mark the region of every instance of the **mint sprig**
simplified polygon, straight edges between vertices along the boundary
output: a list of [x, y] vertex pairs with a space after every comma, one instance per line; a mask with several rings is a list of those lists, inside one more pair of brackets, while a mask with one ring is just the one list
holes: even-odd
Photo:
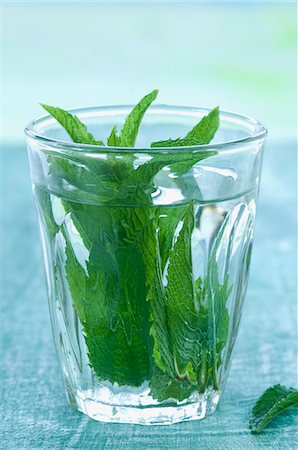
[[[192, 236], [195, 226], [193, 200], [186, 204], [156, 207], [151, 196], [156, 189], [154, 178], [163, 168], [168, 167], [180, 178], [176, 182], [182, 182], [184, 176], [197, 162], [216, 154], [212, 151], [168, 152], [153, 151], [150, 160], [135, 168], [133, 155], [124, 153], [121, 158], [114, 158], [107, 150], [105, 158], [91, 158], [75, 150], [64, 156], [50, 152], [48, 157], [50, 185], [61, 194], [61, 202], [67, 216], [80, 235], [89, 254], [85, 268], [79, 263], [67, 226], [55, 222], [49, 193], [37, 187], [37, 192], [46, 226], [53, 240], [58, 232], [65, 242], [64, 270], [57, 264], [54, 269], [56, 282], [66, 274], [69, 291], [83, 329], [90, 364], [98, 378], [122, 385], [139, 386], [145, 381], [149, 383], [152, 396], [160, 401], [170, 399], [181, 401], [197, 390], [202, 392], [211, 387], [218, 389], [218, 369], [221, 363], [221, 353], [227, 340], [229, 321], [226, 305], [231, 290], [227, 279], [220, 283], [216, 261], [212, 256], [216, 254], [216, 244], [212, 251], [205, 279], [193, 280], [192, 255]], [[107, 140], [107, 146], [120, 147], [133, 147], [143, 116], [158, 93], [154, 90], [140, 101], [127, 117], [119, 134], [114, 126]], [[152, 143], [152, 147], [176, 147], [209, 143], [220, 124], [217, 107], [196, 125], [184, 138]], [[95, 145], [104, 145], [92, 136], [78, 118], [59, 108], [42, 105], [63, 126], [74, 141]], [[184, 187], [191, 191], [197, 183], [190, 176]], [[67, 189], [75, 196], [75, 203], [64, 194]], [[224, 233], [225, 221], [220, 232]], [[220, 302], [215, 306], [215, 297]]]
[[252, 415], [249, 421], [249, 426], [251, 433], [256, 434], [260, 433], [277, 415], [289, 408], [298, 406], [298, 389], [292, 388], [287, 388], [279, 384], [267, 389], [257, 401], [252, 411]]
[[103, 142], [95, 140], [91, 133], [87, 132], [87, 127], [75, 116], [64, 110], [60, 108], [40, 103], [41, 106], [58, 121], [67, 132], [71, 138], [74, 142], [79, 143], [97, 145], [103, 145]]

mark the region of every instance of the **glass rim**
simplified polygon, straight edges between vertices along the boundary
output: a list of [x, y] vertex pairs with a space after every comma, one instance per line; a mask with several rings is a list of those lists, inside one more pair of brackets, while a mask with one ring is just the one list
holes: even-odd
[[[46, 114], [38, 117], [30, 122], [24, 129], [26, 136], [42, 142], [54, 148], [69, 150], [76, 150], [81, 152], [110, 153], [137, 153], [159, 152], [168, 153], [186, 151], [190, 152], [211, 151], [224, 152], [236, 146], [243, 147], [249, 144], [266, 138], [268, 131], [262, 123], [255, 119], [249, 116], [224, 110], [220, 110], [220, 115], [234, 121], [239, 124], [240, 123], [248, 129], [248, 123], [256, 129], [256, 133], [241, 138], [217, 143], [201, 144], [188, 146], [150, 147], [126, 147], [88, 144], [62, 140], [49, 137], [36, 131], [36, 126], [50, 119], [56, 120], [50, 114]], [[150, 107], [145, 114], [150, 115], [164, 115], [168, 114], [186, 116], [193, 116], [198, 113], [203, 113], [208, 114], [213, 109], [209, 108], [161, 104], [150, 105]], [[96, 106], [68, 109], [67, 112], [77, 115], [81, 113], [87, 114], [93, 111], [97, 111], [108, 112], [115, 111], [115, 115], [123, 113], [129, 113], [135, 105], [111, 105], [109, 106]]]

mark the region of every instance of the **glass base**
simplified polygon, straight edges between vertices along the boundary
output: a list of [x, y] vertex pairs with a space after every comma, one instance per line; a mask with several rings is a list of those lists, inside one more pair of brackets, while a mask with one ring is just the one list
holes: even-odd
[[[202, 419], [214, 412], [219, 401], [220, 393], [213, 391], [207, 394], [197, 395], [195, 401], [187, 401], [179, 405], [169, 404], [142, 404], [139, 400], [139, 405], [130, 405], [116, 404], [113, 402], [106, 403], [101, 391], [96, 393], [93, 389], [88, 391], [79, 391], [69, 399], [71, 406], [95, 420], [103, 422], [116, 423], [125, 423], [147, 425], [168, 425], [184, 421], [197, 420]], [[103, 397], [99, 400], [99, 396]]]

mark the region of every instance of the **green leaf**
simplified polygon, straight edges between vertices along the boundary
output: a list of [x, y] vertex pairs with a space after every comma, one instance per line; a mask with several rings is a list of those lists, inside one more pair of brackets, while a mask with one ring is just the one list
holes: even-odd
[[[161, 170], [166, 167], [170, 167], [172, 173], [177, 176], [181, 176], [183, 175], [198, 162], [217, 153], [215, 152], [202, 152], [200, 151], [191, 153], [185, 152], [179, 152], [171, 153], [166, 154], [158, 153], [151, 155], [151, 160], [138, 167], [131, 175], [133, 183], [140, 182], [148, 185], [157, 174]], [[192, 185], [195, 186], [197, 185], [196, 181], [192, 178]]]
[[158, 141], [151, 143], [151, 147], [171, 147], [188, 146], [208, 144], [214, 136], [219, 126], [219, 108], [215, 107], [207, 116], [204, 116], [201, 120], [192, 130], [188, 132], [185, 138], [181, 138], [164, 140]]
[[75, 116], [60, 108], [51, 106], [41, 103], [39, 104], [58, 121], [67, 132], [71, 138], [74, 142], [79, 143], [97, 145], [103, 145], [103, 141], [96, 141], [92, 134], [87, 131], [87, 127]]
[[116, 124], [112, 129], [111, 133], [107, 140], [107, 145], [110, 146], [120, 146], [121, 144], [121, 139], [117, 134], [117, 129]]
[[162, 401], [168, 400], [167, 405], [169, 405], [169, 402], [172, 398], [174, 406], [177, 406], [177, 401], [181, 401], [187, 398], [196, 390], [197, 386], [189, 382], [188, 379], [178, 379], [174, 377], [171, 377], [166, 373], [156, 366], [154, 366], [152, 375], [150, 383], [150, 394], [156, 399], [161, 402]]
[[[94, 252], [89, 255], [92, 262], [88, 266], [90, 281], [88, 292], [94, 290], [97, 294], [94, 304], [96, 308], [98, 303], [102, 303], [104, 312], [94, 310], [88, 321], [86, 340], [89, 351], [89, 360], [97, 375], [101, 379], [133, 386], [139, 386], [150, 377], [152, 342], [149, 335], [149, 312], [146, 300], [145, 270], [141, 254], [135, 245], [120, 245], [116, 248], [109, 249], [96, 244]], [[93, 328], [89, 326], [96, 318], [101, 319]]]
[[208, 385], [208, 380], [210, 369], [210, 358], [209, 341], [213, 339], [213, 335], [210, 337], [209, 318], [209, 299], [206, 294], [205, 289], [205, 284], [203, 279], [200, 276], [195, 283], [196, 296], [199, 304], [198, 325], [198, 339], [195, 352], [197, 356], [197, 360], [194, 361], [194, 365], [196, 369], [198, 376], [197, 375], [199, 391], [202, 393], [205, 392]]
[[181, 378], [185, 377], [192, 378], [192, 374], [188, 365], [191, 359], [198, 333], [198, 307], [195, 294], [192, 266], [191, 240], [194, 227], [194, 214], [193, 203], [191, 202], [188, 207], [185, 215], [183, 219], [183, 224], [169, 257], [169, 265], [167, 273], [167, 283], [166, 292], [168, 317], [171, 335], [176, 371], [177, 375]]
[[198, 143], [196, 138], [178, 138], [176, 139], [172, 139], [162, 140], [151, 143], [151, 148], [173, 147], [192, 146], [197, 145]]
[[197, 360], [198, 379], [199, 383], [200, 391], [204, 392], [207, 387], [211, 386], [216, 390], [219, 388], [218, 383], [218, 371], [221, 361], [221, 353], [226, 344], [229, 334], [229, 314], [227, 306], [227, 301], [232, 290], [232, 286], [228, 287], [228, 277], [226, 276], [221, 284], [219, 278], [219, 272], [217, 260], [218, 247], [222, 240], [224, 233], [229, 222], [227, 216], [220, 229], [212, 246], [208, 261], [207, 273], [204, 282], [199, 278], [196, 283], [197, 298], [199, 302], [199, 322], [200, 338], [198, 342], [197, 353], [199, 356]]
[[54, 187], [56, 191], [66, 194], [67, 190], [72, 194], [72, 198], [76, 191], [78, 201], [99, 201], [103, 202], [111, 200], [117, 196], [117, 180], [111, 166], [104, 161], [100, 161], [97, 166], [89, 164], [88, 158], [84, 164], [79, 163], [74, 159], [56, 155], [50, 157], [49, 183]]
[[169, 260], [170, 252], [173, 246], [176, 230], [179, 222], [182, 221], [187, 211], [188, 205], [182, 204], [175, 206], [165, 206], [159, 207], [158, 212], [157, 210], [159, 216], [158, 225], [159, 232], [158, 233], [162, 272], [164, 272]]
[[219, 126], [219, 107], [215, 107], [207, 116], [204, 116], [201, 120], [191, 131], [187, 133], [186, 138], [195, 139], [199, 145], [208, 144], [213, 138]]
[[[217, 152], [213, 151], [204, 152], [200, 151], [193, 153], [186, 158], [182, 158], [178, 162], [171, 165], [171, 171], [176, 174], [176, 176], [180, 177], [186, 173], [193, 168], [195, 164], [207, 158], [217, 154]], [[194, 180], [193, 177], [191, 181], [187, 183], [187, 188], [189, 191], [190, 185], [190, 183], [193, 187], [195, 186], [197, 190], [198, 188], [197, 183], [195, 179]], [[184, 191], [185, 193], [185, 189], [184, 187]]]
[[98, 157], [94, 153], [91, 158], [90, 156], [76, 151], [68, 151], [67, 154], [62, 156], [58, 152], [44, 151], [49, 154], [48, 161], [50, 165], [48, 183], [55, 192], [65, 196], [69, 193], [71, 198], [76, 197], [76, 201], [84, 203], [102, 203], [119, 200], [122, 194], [122, 187], [133, 170], [131, 159], [126, 157], [126, 155], [122, 158], [115, 158], [109, 155], [105, 159]]
[[[63, 201], [69, 217], [80, 231], [81, 236], [91, 252], [87, 264], [87, 274], [77, 260], [65, 227], [63, 231], [66, 242], [66, 258], [65, 269], [71, 295], [80, 320], [83, 326], [90, 364], [99, 379], [134, 386], [140, 386], [150, 375], [150, 355], [152, 351], [152, 339], [149, 334], [149, 309], [146, 301], [147, 291], [143, 258], [135, 238], [131, 239], [131, 227], [133, 223], [140, 228], [134, 234], [140, 234], [143, 226], [138, 220], [134, 221], [131, 215], [135, 213], [127, 208], [87, 207], [87, 215], [77, 215], [77, 211], [72, 209], [72, 203]], [[89, 231], [91, 222], [93, 230]], [[138, 210], [140, 217], [142, 212]]]
[[150, 94], [146, 95], [133, 109], [126, 119], [123, 127], [120, 134], [121, 146], [126, 147], [134, 147], [136, 139], [140, 124], [145, 113], [148, 108], [152, 102], [156, 99], [159, 90], [153, 90]]
[[158, 235], [157, 221], [154, 210], [151, 213], [151, 217], [144, 228], [142, 233], [139, 238], [139, 247], [143, 255], [143, 259], [145, 266], [147, 293], [147, 300], [150, 313], [150, 335], [153, 341], [152, 355], [155, 365], [163, 369], [167, 369], [171, 375], [174, 373], [174, 365], [172, 356], [171, 339], [169, 331], [165, 292], [162, 273]]
[[[166, 167], [170, 167], [172, 173], [178, 177], [182, 175], [197, 162], [210, 156], [216, 152], [197, 152], [191, 154], [179, 152], [170, 154], [157, 153], [152, 155], [150, 160], [135, 169], [133, 167], [132, 160], [130, 167], [126, 172], [123, 182], [119, 184], [118, 195], [118, 199], [121, 203], [145, 205], [152, 204], [151, 194], [157, 191], [158, 187], [154, 182], [154, 178], [160, 171]], [[193, 193], [198, 193], [198, 187], [196, 181], [192, 179], [188, 180], [181, 180], [177, 178], [177, 183], [185, 193], [185, 185], [187, 184], [189, 193], [191, 188]]]
[[[161, 255], [166, 259], [164, 264], [167, 268], [166, 307], [168, 332], [171, 352], [174, 362], [174, 370], [158, 363], [153, 368], [153, 373], [150, 383], [151, 395], [160, 401], [173, 398], [180, 401], [186, 398], [197, 389], [203, 394], [209, 385], [213, 387], [212, 381], [213, 361], [212, 353], [216, 337], [212, 331], [213, 313], [218, 317], [214, 321], [219, 330], [227, 324], [221, 325], [221, 317], [222, 307], [218, 305], [211, 310], [212, 300], [206, 296], [207, 292], [205, 285], [208, 283], [200, 278], [193, 284], [192, 271], [191, 242], [192, 231], [194, 227], [193, 204], [172, 207], [170, 216], [166, 207], [160, 208], [159, 237], [161, 244]], [[218, 282], [218, 289], [215, 295], [219, 302], [225, 305], [228, 295], [224, 296], [223, 287]], [[168, 239], [163, 231], [167, 231], [170, 236]], [[217, 297], [218, 292], [221, 292], [222, 299]], [[173, 219], [176, 213], [177, 219]]]
[[233, 287], [228, 288], [228, 278], [226, 277], [222, 286], [219, 281], [218, 265], [216, 261], [212, 261], [209, 265], [208, 272], [205, 283], [205, 294], [207, 299], [208, 311], [208, 343], [207, 347], [209, 356], [208, 363], [210, 370], [210, 376], [212, 376], [212, 384], [215, 390], [219, 389], [218, 382], [218, 369], [221, 359], [221, 353], [226, 344], [229, 334], [229, 313], [226, 304]]
[[257, 401], [252, 411], [252, 415], [249, 421], [249, 427], [252, 433], [255, 434], [260, 433], [272, 420], [276, 416], [285, 410], [291, 407], [298, 406], [298, 389], [291, 388], [287, 388], [279, 384], [267, 389]]
[[[212, 139], [219, 126], [219, 110], [216, 106], [208, 115], [203, 117], [199, 123], [189, 132], [187, 134], [185, 138], [170, 139], [162, 141], [158, 141], [151, 143], [151, 148], [166, 147], [176, 147], [200, 145], [209, 143]], [[194, 151], [183, 154], [179, 154], [180, 159], [177, 158], [177, 165], [175, 162], [171, 162], [171, 169], [176, 175], [180, 177], [191, 169], [195, 163], [200, 161], [217, 153], [216, 151]], [[184, 187], [184, 191], [189, 191], [189, 182]], [[170, 154], [166, 155], [166, 158], [171, 158]]]

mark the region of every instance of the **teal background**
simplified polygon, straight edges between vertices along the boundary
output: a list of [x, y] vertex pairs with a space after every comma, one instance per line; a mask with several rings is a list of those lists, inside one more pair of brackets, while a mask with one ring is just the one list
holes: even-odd
[[294, 136], [296, 132], [296, 3], [174, 3], [170, 4], [140, 3], [58, 3], [33, 2], [29, 3], [3, 3], [3, 85], [4, 137], [10, 139], [23, 139], [23, 125], [44, 112], [37, 103], [42, 102], [67, 108], [96, 105], [133, 103], [156, 87], [161, 91], [157, 102], [212, 107], [219, 105], [223, 109], [250, 115], [264, 121], [270, 131], [270, 137]]
[[[0, 426], [0, 449], [38, 448], [63, 449], [231, 449], [294, 449], [297, 444], [297, 409], [287, 412], [258, 436], [252, 436], [246, 427], [255, 399], [269, 386], [276, 383], [297, 386], [297, 143], [296, 133], [297, 113], [296, 97], [297, 89], [297, 35], [296, 3], [267, 3], [224, 2], [194, 3], [91, 3], [3, 2], [2, 7], [2, 69], [1, 222], [1, 361], [0, 368], [2, 395]], [[155, 87], [160, 89], [159, 101], [163, 103], [215, 106], [251, 115], [263, 121], [270, 131], [265, 155], [250, 281], [241, 325], [227, 387], [217, 412], [204, 421], [179, 424], [169, 427], [147, 427], [96, 423], [68, 407], [52, 341], [37, 223], [32, 197], [23, 129], [28, 121], [42, 113], [39, 101], [67, 108], [94, 104], [133, 103]]]

